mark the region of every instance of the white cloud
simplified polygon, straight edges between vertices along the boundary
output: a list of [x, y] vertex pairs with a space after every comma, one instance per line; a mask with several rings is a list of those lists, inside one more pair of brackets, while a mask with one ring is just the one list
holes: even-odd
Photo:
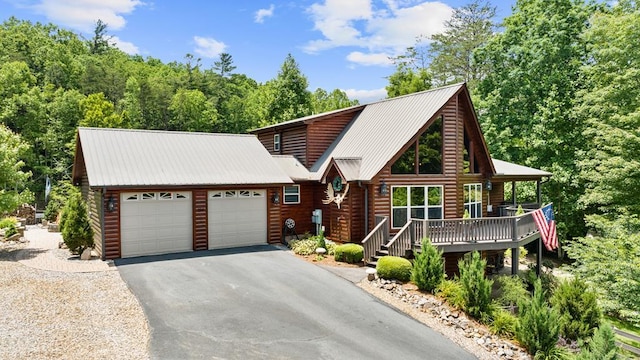
[[255, 22], [258, 23], [263, 23], [265, 18], [272, 17], [274, 12], [274, 6], [272, 3], [268, 9], [259, 9], [255, 14]]
[[216, 58], [220, 53], [224, 52], [227, 47], [227, 45], [213, 38], [202, 37], [198, 36], [194, 36], [194, 41], [196, 44], [195, 53], [202, 56], [206, 58]]
[[[369, 54], [362, 52], [352, 56], [365, 60], [371, 60], [383, 53], [393, 56], [400, 54], [409, 46], [414, 45], [417, 36], [423, 36], [428, 37], [444, 30], [444, 22], [450, 18], [453, 12], [452, 8], [441, 2], [401, 0], [385, 0], [379, 3], [372, 0], [357, 0], [344, 2], [340, 0], [324, 0], [324, 3], [316, 3], [310, 6], [308, 10], [314, 22], [314, 29], [321, 33], [323, 37], [308, 42], [303, 49], [310, 54], [333, 48], [342, 47], [354, 47], [366, 50]], [[367, 61], [363, 61], [364, 65], [374, 65]], [[382, 61], [379, 65], [389, 65]]]
[[387, 97], [387, 93], [386, 89], [382, 88], [380, 89], [367, 90], [347, 89], [343, 90], [347, 95], [350, 99], [357, 99], [361, 104], [365, 104], [381, 100]]
[[110, 37], [111, 42], [118, 48], [124, 52], [130, 55], [140, 54], [139, 48], [137, 46], [130, 42], [124, 41], [119, 38], [115, 36], [111, 36], [113, 37]]
[[347, 55], [347, 60], [354, 63], [366, 66], [388, 66], [393, 65], [393, 62], [389, 59], [390, 55], [383, 53], [370, 53], [366, 54], [358, 51], [354, 51]]
[[86, 32], [91, 32], [94, 28], [97, 20], [101, 20], [108, 25], [108, 29], [113, 30], [118, 30], [123, 28], [127, 24], [123, 15], [129, 14], [134, 11], [137, 6], [143, 5], [143, 2], [136, 0], [41, 0], [31, 7], [51, 21], [66, 26]]

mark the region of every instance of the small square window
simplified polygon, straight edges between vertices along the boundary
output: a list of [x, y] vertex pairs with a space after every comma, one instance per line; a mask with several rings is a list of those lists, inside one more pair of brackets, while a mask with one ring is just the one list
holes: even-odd
[[126, 194], [124, 200], [127, 201], [137, 201], [139, 198], [138, 193], [134, 193], [132, 194]]
[[280, 134], [274, 134], [273, 142], [274, 152], [280, 152], [281, 144], [280, 138]]
[[299, 204], [300, 202], [300, 185], [293, 185], [289, 186], [284, 186], [283, 190], [284, 196], [284, 204]]
[[263, 197], [265, 196], [264, 192], [260, 191], [253, 191], [252, 196], [253, 197]]

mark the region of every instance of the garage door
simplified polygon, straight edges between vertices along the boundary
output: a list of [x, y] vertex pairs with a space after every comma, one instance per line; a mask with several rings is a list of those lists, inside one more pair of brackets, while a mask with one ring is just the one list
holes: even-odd
[[193, 250], [192, 227], [192, 201], [190, 192], [130, 192], [121, 194], [121, 249], [122, 257], [128, 257], [189, 251]]
[[267, 213], [266, 190], [224, 190], [222, 191], [210, 191], [208, 203], [209, 248], [212, 249], [263, 244], [267, 243]]

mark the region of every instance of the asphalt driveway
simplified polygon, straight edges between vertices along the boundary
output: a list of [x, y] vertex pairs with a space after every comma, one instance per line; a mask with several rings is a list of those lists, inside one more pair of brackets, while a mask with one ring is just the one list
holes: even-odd
[[153, 359], [420, 359], [473, 359], [474, 357], [443, 336], [402, 313], [384, 304], [346, 280], [270, 245], [232, 250], [223, 250], [119, 260], [116, 264], [123, 278], [142, 304], [151, 329], [150, 353]]

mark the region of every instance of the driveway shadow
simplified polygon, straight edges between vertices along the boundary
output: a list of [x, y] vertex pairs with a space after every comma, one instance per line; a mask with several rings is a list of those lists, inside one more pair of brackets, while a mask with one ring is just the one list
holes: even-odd
[[203, 250], [169, 254], [145, 256], [117, 259], [113, 260], [116, 266], [123, 266], [135, 264], [140, 264], [173, 260], [190, 259], [206, 257], [230, 255], [248, 253], [266, 252], [275, 251], [282, 251], [282, 248], [271, 245], [256, 245], [252, 246], [230, 248], [211, 250]]

